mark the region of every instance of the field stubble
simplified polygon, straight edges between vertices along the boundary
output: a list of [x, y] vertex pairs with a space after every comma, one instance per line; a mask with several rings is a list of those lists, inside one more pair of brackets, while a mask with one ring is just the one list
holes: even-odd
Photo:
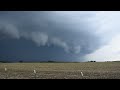
[[[0, 63], [0, 79], [120, 79], [120, 63], [116, 62], [85, 62], [81, 63]], [[32, 72], [35, 70], [36, 70], [36, 73]], [[5, 68], [7, 68], [7, 71], [5, 71]], [[82, 77], [81, 73], [82, 71], [83, 75]]]

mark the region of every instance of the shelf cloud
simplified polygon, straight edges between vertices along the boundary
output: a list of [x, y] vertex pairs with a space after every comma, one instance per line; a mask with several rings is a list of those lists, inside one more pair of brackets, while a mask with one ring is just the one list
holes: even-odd
[[[103, 47], [104, 49], [106, 44], [108, 47], [115, 44], [113, 44], [109, 43], [113, 41], [110, 40], [116, 37], [113, 36], [118, 35], [119, 37], [119, 19], [120, 15], [119, 12], [112, 12], [92, 11], [0, 11], [0, 48], [4, 48], [0, 51], [1, 55], [0, 57], [4, 59], [8, 59], [9, 58], [4, 58], [5, 56], [14, 58], [15, 57], [9, 53], [16, 53], [16, 58], [26, 59], [28, 59], [32, 58], [32, 60], [54, 59], [57, 60], [63, 59], [63, 61], [77, 61], [88, 60], [89, 58], [93, 59], [94, 57], [98, 57], [94, 59], [97, 60], [99, 59], [98, 53], [99, 52], [103, 52]], [[16, 49], [9, 50], [4, 49], [10, 47], [11, 49], [13, 42], [16, 48]], [[41, 54], [36, 56], [35, 53], [40, 53], [44, 52], [45, 56], [43, 54], [41, 57]], [[32, 56], [28, 56], [27, 54], [29, 49], [29, 53], [33, 55]], [[17, 52], [18, 48], [19, 46], [21, 49], [21, 51]], [[34, 48], [39, 48], [40, 50], [38, 51]], [[24, 50], [25, 46], [27, 50], [25, 52]], [[22, 52], [26, 53], [23, 56], [22, 53]], [[57, 54], [52, 55], [52, 53], [56, 53]], [[31, 48], [27, 48], [31, 46]], [[22, 55], [22, 58], [20, 56]], [[107, 45], [110, 44], [112, 45]], [[46, 48], [48, 49], [43, 49]], [[108, 50], [107, 48], [106, 51]]]

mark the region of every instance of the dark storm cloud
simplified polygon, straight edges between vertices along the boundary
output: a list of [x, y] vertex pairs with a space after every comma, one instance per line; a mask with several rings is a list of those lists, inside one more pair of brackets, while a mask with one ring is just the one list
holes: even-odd
[[[1, 42], [7, 38], [15, 39], [20, 40], [23, 38], [26, 40], [27, 40], [31, 41], [35, 43], [37, 47], [45, 47], [52, 48], [52, 46], [55, 46], [57, 48], [50, 52], [52, 53], [55, 52], [57, 52], [57, 49], [64, 50], [59, 52], [61, 52], [61, 54], [55, 56], [60, 57], [63, 55], [64, 59], [64, 61], [67, 56], [68, 53], [68, 55], [72, 54], [76, 57], [73, 58], [77, 60], [77, 57], [83, 56], [94, 51], [95, 50], [100, 46], [100, 41], [99, 37], [94, 33], [96, 33], [95, 31], [96, 27], [94, 27], [94, 20], [93, 22], [91, 18], [92, 18], [96, 15], [95, 14], [94, 12], [90, 13], [92, 12], [63, 12], [59, 11], [59, 12], [52, 11], [46, 12], [48, 11], [44, 11], [34, 12], [36, 11], [30, 12], [17, 11], [19, 12], [14, 11], [13, 13], [12, 11], [6, 12], [2, 12], [1, 10], [0, 15], [0, 37]], [[49, 53], [50, 50], [49, 49], [45, 49], [44, 53]], [[11, 41], [8, 41], [8, 45], [10, 42]], [[66, 53], [66, 57], [64, 56]]]

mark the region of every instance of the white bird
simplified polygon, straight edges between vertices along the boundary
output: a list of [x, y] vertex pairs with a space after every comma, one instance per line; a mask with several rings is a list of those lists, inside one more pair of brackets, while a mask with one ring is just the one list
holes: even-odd
[[5, 68], [5, 71], [7, 71], [7, 68]]
[[36, 73], [36, 70], [34, 70], [34, 73]]
[[81, 72], [82, 77], [83, 75], [83, 73]]

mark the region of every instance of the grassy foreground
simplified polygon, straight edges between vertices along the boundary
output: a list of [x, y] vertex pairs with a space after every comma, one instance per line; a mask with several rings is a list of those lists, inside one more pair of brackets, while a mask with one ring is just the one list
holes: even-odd
[[[0, 63], [0, 79], [120, 79], [120, 62], [82, 62], [80, 63]], [[34, 73], [34, 70], [36, 70], [36, 73]], [[81, 71], [83, 73], [83, 77], [81, 73]], [[5, 68], [7, 68], [6, 72], [5, 69]]]

